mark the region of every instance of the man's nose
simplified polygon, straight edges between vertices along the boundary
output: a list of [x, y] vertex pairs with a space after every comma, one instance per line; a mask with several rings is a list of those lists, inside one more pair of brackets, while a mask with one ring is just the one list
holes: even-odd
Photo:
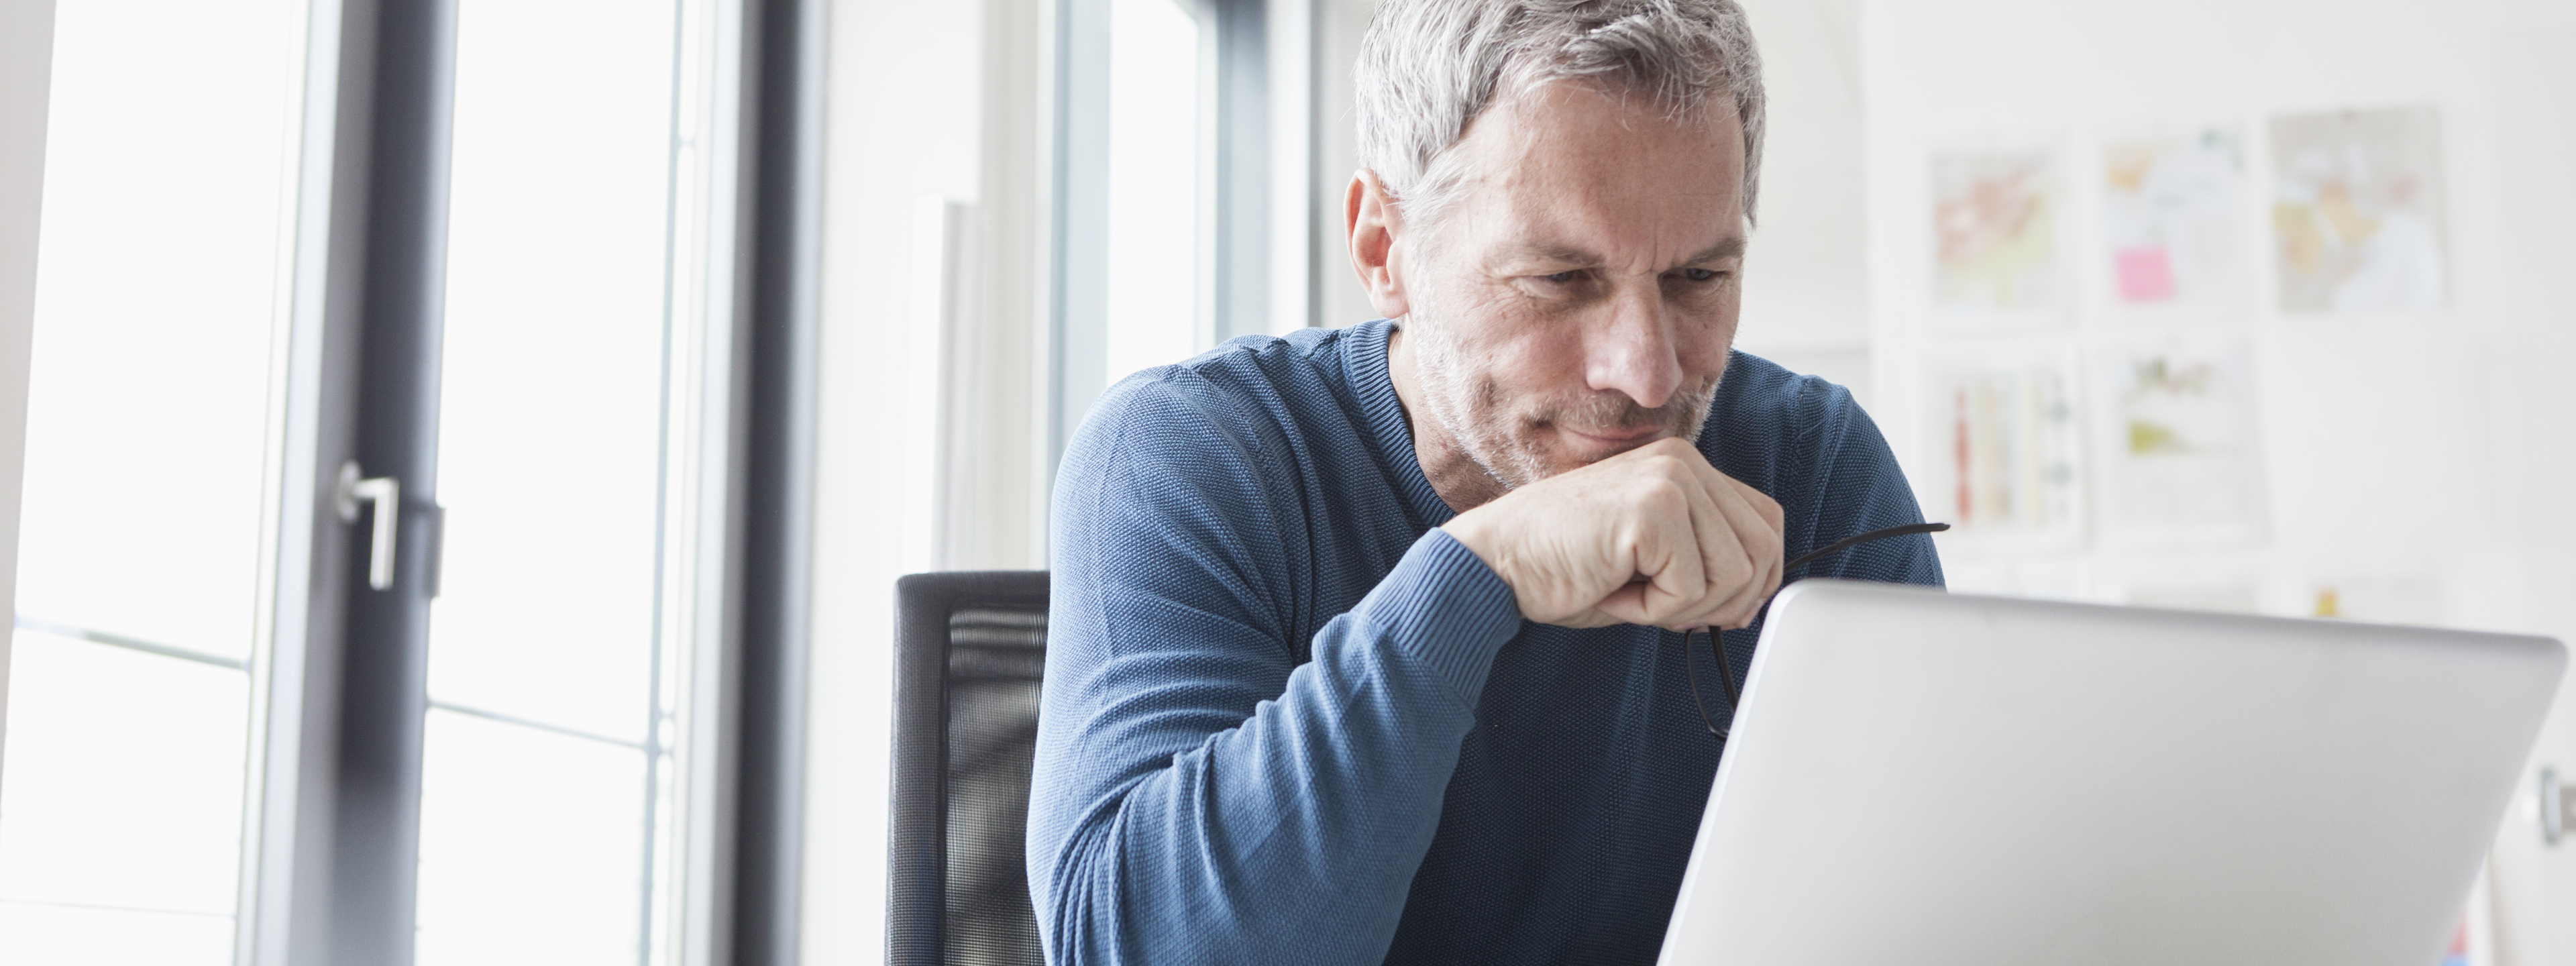
[[1658, 292], [1628, 290], [1615, 293], [1585, 340], [1587, 386], [1595, 391], [1615, 390], [1625, 394], [1641, 407], [1656, 408], [1663, 406], [1684, 381], [1675, 339]]

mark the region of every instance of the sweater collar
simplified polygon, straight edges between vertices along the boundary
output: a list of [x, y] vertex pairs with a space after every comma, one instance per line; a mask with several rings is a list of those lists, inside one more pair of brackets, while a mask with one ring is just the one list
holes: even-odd
[[1382, 466], [1396, 480], [1414, 517], [1427, 529], [1440, 526], [1456, 516], [1449, 506], [1441, 499], [1421, 469], [1406, 415], [1392, 382], [1388, 351], [1389, 338], [1396, 328], [1393, 322], [1382, 319], [1355, 325], [1343, 342], [1356, 395], [1367, 421], [1370, 442]]

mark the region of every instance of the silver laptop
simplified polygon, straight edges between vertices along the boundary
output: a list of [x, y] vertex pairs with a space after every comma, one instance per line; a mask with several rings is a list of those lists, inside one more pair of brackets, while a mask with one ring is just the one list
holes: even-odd
[[2551, 638], [2301, 620], [2228, 616], [1944, 594], [1930, 589], [1816, 580], [1790, 586], [1773, 602], [1662, 950], [1662, 964], [2067, 966], [2071, 964], [2433, 966], [2444, 951], [2560, 681], [2566, 650]]

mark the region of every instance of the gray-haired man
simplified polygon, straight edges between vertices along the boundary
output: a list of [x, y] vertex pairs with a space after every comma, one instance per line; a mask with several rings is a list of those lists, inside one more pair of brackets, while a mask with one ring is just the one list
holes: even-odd
[[[1387, 0], [1369, 31], [1358, 76], [1363, 169], [1346, 198], [1353, 264], [1386, 322], [1235, 342], [1199, 359], [1133, 376], [1108, 393], [1069, 447], [1056, 495], [1055, 605], [1028, 836], [1030, 882], [1049, 959], [1056, 962], [1649, 962], [1656, 954], [1720, 751], [1687, 691], [1685, 628], [1715, 627], [1736, 666], [1748, 658], [1763, 605], [1784, 577], [1782, 557], [1921, 516], [1877, 430], [1840, 388], [1731, 351], [1764, 118], [1758, 64], [1742, 13], [1728, 0]], [[1867, 543], [1810, 573], [1937, 584], [1940, 570], [1926, 537]]]

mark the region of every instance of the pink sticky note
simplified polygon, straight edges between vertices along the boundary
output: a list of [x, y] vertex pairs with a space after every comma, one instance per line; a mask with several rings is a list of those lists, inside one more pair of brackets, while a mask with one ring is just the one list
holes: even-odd
[[2167, 250], [2160, 247], [2122, 249], [2115, 253], [2115, 272], [2119, 295], [2122, 301], [2135, 303], [2161, 301], [2171, 298], [2174, 293], [2174, 284]]

